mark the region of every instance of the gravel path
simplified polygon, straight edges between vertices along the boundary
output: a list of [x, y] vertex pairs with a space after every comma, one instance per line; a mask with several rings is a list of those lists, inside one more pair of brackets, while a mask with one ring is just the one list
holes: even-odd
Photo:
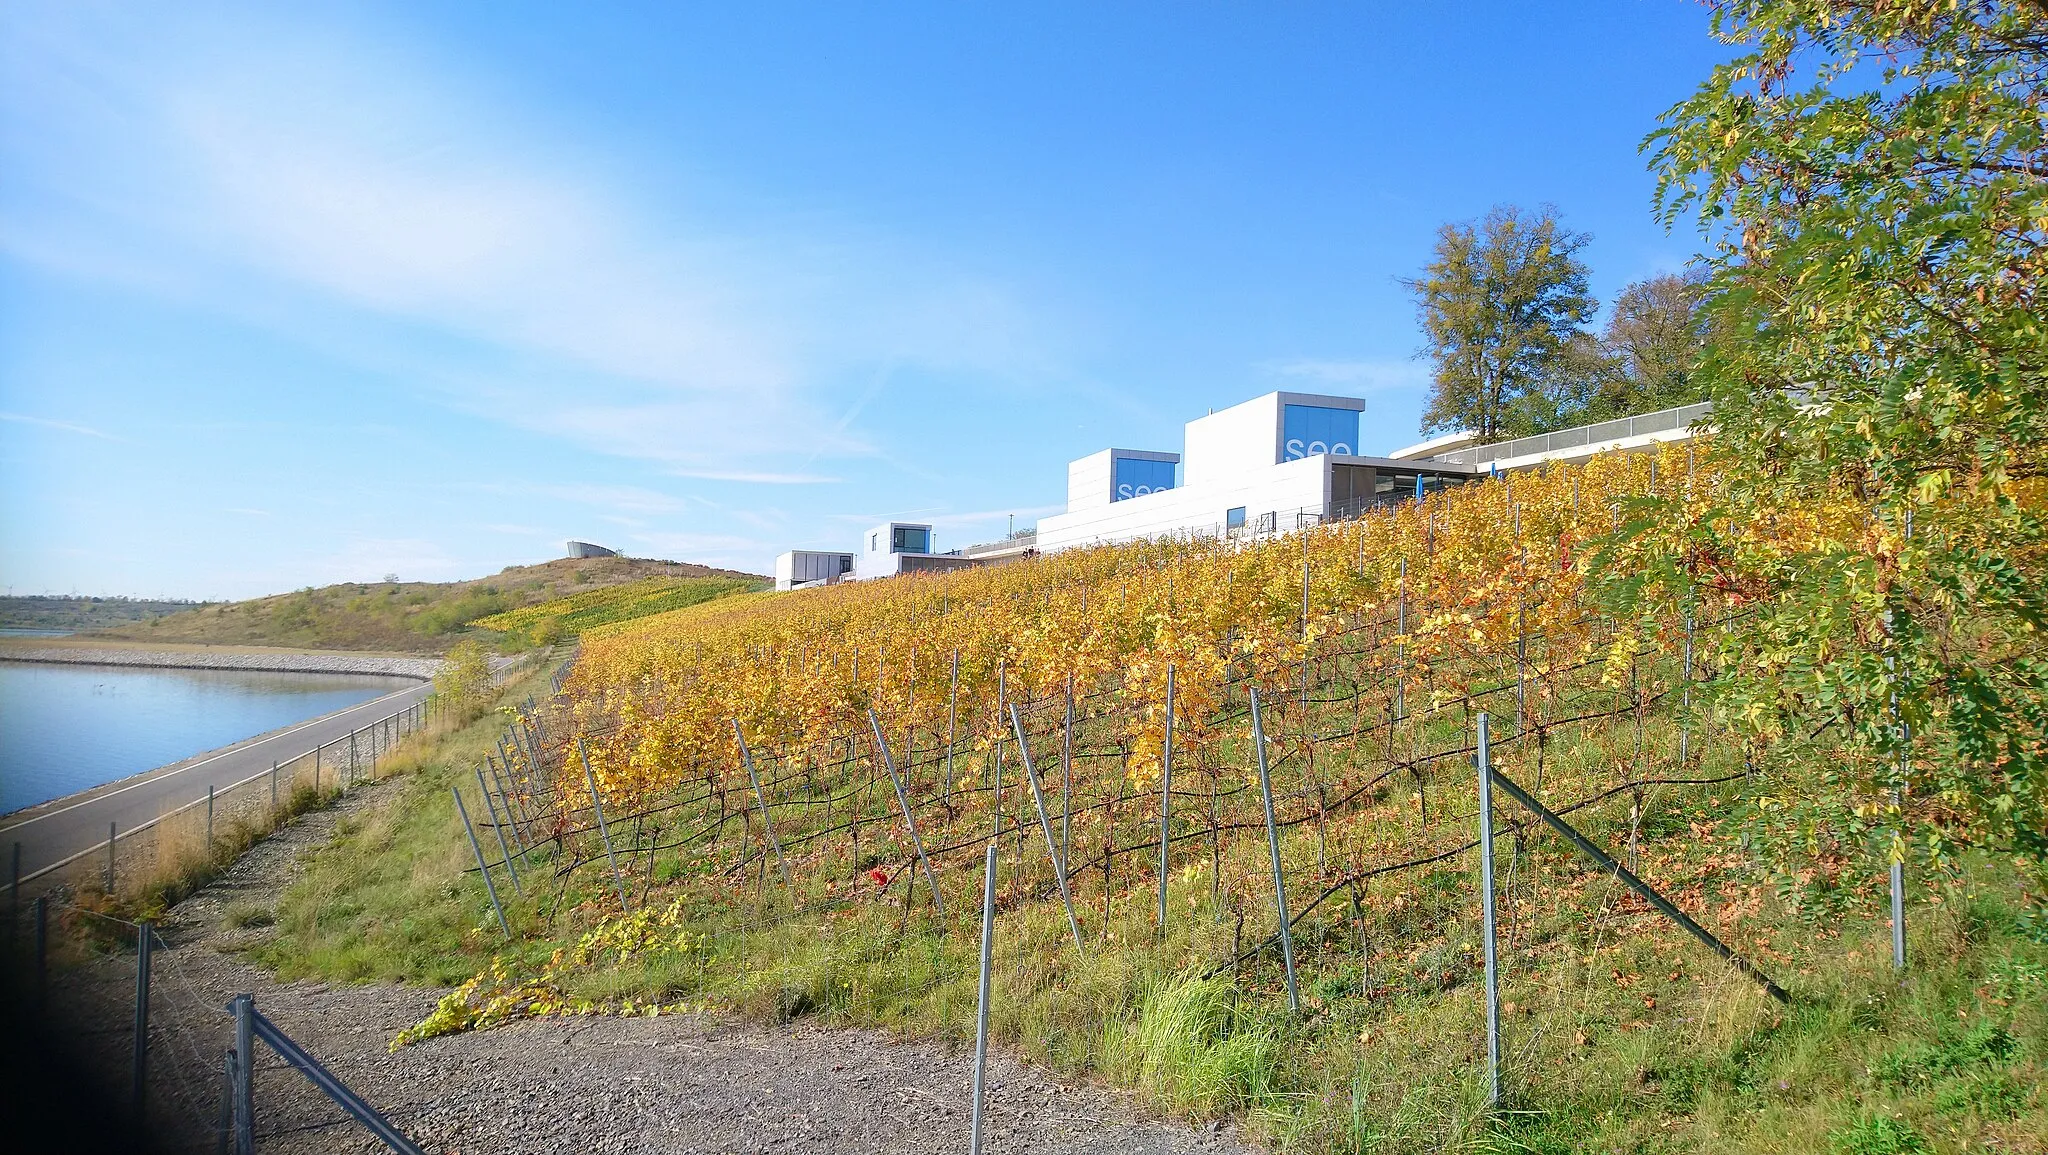
[[[431, 1152], [959, 1152], [967, 1149], [972, 1053], [865, 1031], [759, 1026], [710, 1015], [545, 1020], [438, 1039], [387, 1053], [389, 1039], [432, 1009], [441, 992], [389, 985], [280, 984], [232, 954], [267, 932], [227, 926], [226, 912], [272, 901], [299, 868], [300, 856], [326, 840], [342, 813], [383, 802], [395, 784], [381, 783], [304, 818], [257, 846], [221, 880], [174, 909], [161, 928], [170, 949], [158, 951], [152, 1027], [152, 1116], [158, 1133], [191, 1150], [212, 1151], [221, 1089], [220, 1057], [231, 1040], [224, 1004], [236, 992], [251, 992], [259, 1009]], [[986, 1150], [993, 1152], [1249, 1152], [1230, 1127], [1193, 1128], [1149, 1120], [1122, 1094], [1091, 1085], [1075, 1086], [998, 1054], [991, 1056]], [[342, 1113], [263, 1048], [255, 1096], [260, 1151], [330, 1153], [383, 1150], [361, 1127], [338, 1125]], [[108, 1071], [126, 1071], [134, 982], [132, 953], [67, 971], [53, 1001], [80, 1024]]]
[[429, 657], [365, 655], [338, 652], [304, 653], [241, 651], [232, 649], [151, 651], [120, 648], [8, 646], [0, 649], [0, 660], [29, 662], [169, 668], [394, 675], [430, 680], [442, 665], [441, 659]]

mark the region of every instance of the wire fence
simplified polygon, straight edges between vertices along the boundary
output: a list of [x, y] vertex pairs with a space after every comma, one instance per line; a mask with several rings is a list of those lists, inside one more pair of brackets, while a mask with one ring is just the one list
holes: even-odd
[[38, 883], [65, 893], [127, 898], [234, 854], [293, 815], [315, 807], [383, 775], [393, 754], [407, 738], [444, 717], [445, 704], [431, 695], [227, 785], [194, 786], [187, 801], [167, 805], [157, 817], [125, 827], [110, 821], [106, 837], [49, 865], [23, 873], [21, 842], [10, 839], [9, 909], [20, 908], [22, 886]]
[[[299, 814], [328, 805], [402, 767], [416, 748], [414, 740], [460, 719], [446, 700], [432, 695], [183, 805], [47, 869], [11, 878], [0, 929], [0, 958], [10, 981], [2, 992], [62, 1033], [88, 1064], [122, 1092], [109, 1106], [141, 1122], [167, 1148], [213, 1151], [236, 1136], [226, 1107], [233, 1080], [221, 1057], [235, 1043], [227, 993], [182, 942], [168, 941], [157, 923], [125, 916], [152, 887], [173, 879], [192, 887], [231, 865], [241, 850]], [[290, 1092], [303, 1075], [284, 1062], [259, 1062], [248, 1072], [266, 1108], [253, 1139], [265, 1142], [358, 1123], [323, 1099]]]
[[[1239, 669], [1199, 727], [1208, 738], [1162, 752], [1169, 771], [1146, 790], [1131, 779], [1133, 713], [1179, 709], [1117, 676], [1048, 696], [998, 695], [950, 733], [873, 711], [862, 725], [737, 734], [730, 753], [671, 771], [675, 788], [651, 794], [608, 790], [598, 766], [625, 759], [605, 724], [578, 734], [568, 698], [526, 704], [466, 788], [478, 868], [508, 890], [554, 886], [537, 910], [553, 925], [571, 879], [591, 870], [614, 909], [637, 909], [666, 883], [688, 876], [722, 893], [757, 928], [890, 896], [935, 918], [972, 911], [982, 852], [992, 838], [1004, 849], [1002, 909], [1071, 891], [1079, 922], [1098, 935], [1124, 905], [1155, 905], [1163, 888], [1189, 866], [1206, 877], [1210, 917], [1237, 917], [1254, 938], [1232, 961], [1241, 968], [1280, 943], [1269, 855], [1259, 853], [1267, 792], [1275, 830], [1307, 832], [1280, 851], [1292, 923], [1322, 918], [1330, 901], [1384, 876], [1441, 865], [1475, 848], [1474, 718], [1493, 714], [1495, 758], [1526, 766], [1535, 790], [1560, 815], [1626, 802], [1625, 855], [1633, 863], [1650, 796], [1661, 788], [1711, 786], [1741, 779], [1740, 753], [1698, 742], [1686, 701], [1700, 673], [1647, 648], [1628, 657], [1625, 682], [1611, 679], [1613, 625], [1594, 617], [1575, 625], [1568, 647], [1536, 634], [1432, 669], [1433, 684], [1465, 682], [1465, 692], [1421, 700], [1396, 638], [1403, 610], [1355, 619], [1342, 633], [1318, 640], [1285, 681]], [[1251, 714], [1258, 693], [1270, 789], [1260, 790]], [[1509, 824], [1519, 846], [1527, 821]], [[1695, 628], [1726, 629], [1731, 616]]]

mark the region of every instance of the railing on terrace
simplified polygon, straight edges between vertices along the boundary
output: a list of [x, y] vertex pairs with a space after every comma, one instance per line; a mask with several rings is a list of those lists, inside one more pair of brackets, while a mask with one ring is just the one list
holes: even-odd
[[1645, 414], [1486, 445], [1470, 447], [1434, 456], [1428, 460], [1466, 466], [1511, 459], [1558, 450], [1601, 444], [1640, 435], [1688, 428], [1712, 410], [1711, 402], [1700, 402]]

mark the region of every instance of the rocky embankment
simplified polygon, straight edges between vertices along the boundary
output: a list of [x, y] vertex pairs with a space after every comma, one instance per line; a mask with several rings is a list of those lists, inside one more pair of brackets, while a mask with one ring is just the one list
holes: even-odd
[[337, 652], [302, 653], [224, 648], [150, 650], [80, 646], [66, 647], [10, 647], [0, 648], [0, 661], [103, 665], [168, 668], [383, 675], [431, 679], [441, 666], [441, 659], [430, 657], [356, 654]]

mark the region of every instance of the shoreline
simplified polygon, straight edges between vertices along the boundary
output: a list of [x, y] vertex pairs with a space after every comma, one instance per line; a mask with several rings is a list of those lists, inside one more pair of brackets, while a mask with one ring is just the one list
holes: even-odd
[[[177, 760], [134, 772], [43, 801], [0, 814], [0, 836], [48, 813], [69, 808], [141, 783], [152, 778], [167, 777], [231, 753], [278, 738], [396, 696], [415, 692], [418, 686], [407, 686], [309, 718], [283, 724], [214, 748], [198, 751]], [[221, 667], [181, 666], [156, 668], [208, 669]], [[362, 671], [302, 671], [291, 672], [339, 672], [354, 673]], [[96, 664], [76, 660], [67, 664]]]
[[140, 668], [377, 675], [431, 681], [443, 663], [441, 658], [382, 654], [360, 654], [332, 651], [277, 651], [220, 647], [197, 650], [148, 650], [107, 647], [56, 647], [46, 646], [0, 646], [0, 661], [68, 665], [96, 665]]

